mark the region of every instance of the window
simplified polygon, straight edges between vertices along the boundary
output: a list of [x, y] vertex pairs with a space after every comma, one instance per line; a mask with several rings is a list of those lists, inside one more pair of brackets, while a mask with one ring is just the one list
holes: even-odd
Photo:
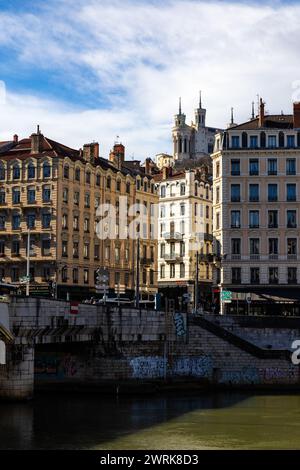
[[258, 136], [250, 136], [250, 148], [257, 148], [258, 146]]
[[130, 182], [127, 182], [126, 185], [126, 193], [129, 194], [130, 194]]
[[260, 240], [257, 238], [250, 238], [250, 257], [256, 256], [260, 254]]
[[64, 187], [66, 188], [63, 188], [63, 202], [66, 203], [68, 202], [68, 188]]
[[241, 282], [241, 268], [239, 267], [232, 267], [231, 270], [232, 284], [240, 284]]
[[51, 177], [51, 167], [49, 163], [48, 162], [44, 162], [43, 165], [43, 178], [47, 178]]
[[250, 270], [250, 280], [251, 284], [259, 284], [260, 282], [260, 271], [258, 267], [251, 267]]
[[75, 168], [75, 180], [79, 182], [80, 182], [80, 176], [81, 172], [79, 167]]
[[278, 239], [276, 238], [269, 238], [269, 244], [268, 242], [269, 248], [269, 255], [278, 255]]
[[145, 180], [144, 183], [144, 191], [147, 192], [148, 184], [147, 180]]
[[268, 138], [268, 147], [271, 148], [276, 148], [276, 136], [274, 135], [269, 135]]
[[73, 279], [73, 283], [76, 284], [78, 283], [78, 268], [74, 268], [73, 271], [73, 275], [72, 273]]
[[49, 256], [51, 252], [50, 253], [51, 243], [50, 239], [43, 239], [42, 242], [42, 256]]
[[250, 159], [249, 162], [249, 172], [250, 176], [255, 176], [259, 175], [259, 160], [257, 159]]
[[13, 167], [13, 178], [14, 180], [19, 179], [20, 179], [20, 166], [17, 164], [16, 163]]
[[51, 220], [51, 214], [49, 213], [43, 213], [42, 216], [42, 228], [50, 228]]
[[293, 135], [288, 135], [287, 138], [287, 147], [290, 148], [294, 148], [295, 146], [295, 136]]
[[286, 192], [287, 196], [287, 201], [296, 201], [296, 184], [287, 184], [287, 188]]
[[209, 218], [209, 206], [206, 206], [206, 218]]
[[232, 136], [231, 143], [232, 141], [232, 148], [239, 148], [240, 146], [240, 137], [238, 136]]
[[13, 214], [12, 219], [12, 226], [13, 230], [16, 230], [20, 228], [20, 223], [21, 219], [19, 214]]
[[106, 246], [105, 249], [105, 260], [108, 261], [110, 260], [110, 246]]
[[27, 175], [28, 179], [34, 179], [35, 177], [35, 166], [31, 163], [29, 163], [27, 170]]
[[287, 276], [288, 284], [296, 284], [297, 282], [297, 268], [295, 267], [288, 267], [287, 271]]
[[160, 276], [162, 279], [165, 278], [165, 265], [161, 265], [160, 270]]
[[4, 188], [1, 188], [0, 193], [0, 202], [1, 204], [5, 204], [6, 198], [6, 193]]
[[240, 228], [240, 211], [231, 211], [231, 228]]
[[296, 210], [288, 210], [287, 213], [287, 228], [296, 228], [297, 226], [296, 214]]
[[185, 255], [185, 244], [184, 242], [180, 242], [180, 257], [184, 257]]
[[116, 190], [119, 191], [121, 190], [121, 180], [118, 179], [116, 183]]
[[14, 282], [19, 282], [19, 269], [17, 268], [12, 268], [11, 273], [11, 281]]
[[111, 189], [111, 178], [109, 175], [106, 180], [106, 187], [107, 189]]
[[68, 271], [67, 267], [63, 267], [62, 272], [62, 282], [67, 282], [68, 280]]
[[[0, 255], [4, 255], [5, 253], [5, 242], [4, 240], [0, 240]], [[1, 278], [0, 276], [0, 280], [1, 282]]]
[[185, 233], [185, 223], [182, 219], [182, 221], [180, 221], [180, 232], [183, 236]]
[[79, 244], [78, 242], [74, 242], [73, 245], [73, 258], [79, 258]]
[[83, 251], [84, 257], [85, 259], [89, 259], [90, 255], [90, 247], [89, 243], [84, 243], [84, 253]]
[[250, 202], [258, 202], [259, 200], [259, 185], [257, 184], [250, 184], [249, 189], [249, 198]]
[[241, 240], [238, 238], [234, 238], [232, 239], [231, 240], [231, 251], [232, 255], [239, 255], [240, 257], [241, 251]]
[[42, 198], [44, 203], [47, 203], [51, 201], [51, 191], [50, 186], [43, 186], [42, 194]]
[[85, 193], [84, 203], [84, 207], [87, 208], [91, 207], [90, 206], [90, 195], [89, 193]]
[[30, 205], [31, 204], [35, 203], [35, 188], [29, 187], [27, 191], [27, 201]]
[[249, 228], [258, 228], [259, 226], [259, 211], [257, 210], [252, 210], [254, 211], [249, 211]]
[[220, 200], [220, 189], [218, 186], [216, 189], [216, 204], [219, 204]]
[[84, 232], [88, 233], [89, 231], [89, 226], [90, 222], [89, 218], [85, 218], [84, 221]]
[[268, 201], [270, 202], [274, 202], [278, 200], [278, 197], [277, 184], [268, 184]]
[[292, 158], [294, 159], [287, 159], [286, 162], [286, 174], [289, 175], [296, 175], [296, 159]]
[[[180, 207], [180, 215], [183, 215], [181, 216], [185, 215], [185, 204], [181, 204]], [[197, 207], [196, 203], [197, 204], [196, 202], [195, 207]], [[170, 206], [174, 206], [173, 204]]]
[[80, 193], [76, 191], [75, 193], [74, 191], [74, 203], [75, 205], [79, 205], [80, 195]]
[[288, 238], [287, 241], [287, 255], [289, 259], [296, 259], [297, 257], [297, 239], [295, 238]]
[[79, 229], [79, 216], [77, 215], [75, 215], [73, 219], [73, 229], [74, 231], [78, 231]]
[[219, 211], [216, 215], [216, 229], [218, 230], [220, 227], [220, 215]]
[[115, 262], [118, 263], [120, 262], [120, 247], [116, 247], [115, 250]]
[[234, 159], [236, 160], [231, 160], [231, 175], [234, 176], [239, 176], [240, 174], [240, 160]]
[[62, 255], [63, 257], [67, 257], [68, 255], [68, 242], [64, 240], [62, 242]]
[[277, 159], [268, 159], [268, 175], [277, 175]]
[[18, 256], [20, 252], [20, 244], [19, 240], [13, 240], [12, 243], [12, 253], [13, 255], [17, 255]]
[[100, 248], [98, 244], [95, 244], [94, 247], [94, 259], [97, 260], [99, 259], [99, 252], [100, 254], [99, 248]]
[[220, 174], [220, 164], [218, 161], [216, 164], [216, 178], [219, 178]]
[[231, 187], [231, 201], [234, 202], [240, 202], [240, 185], [238, 184], [232, 184]]
[[88, 284], [89, 282], [89, 269], [84, 269], [84, 273], [82, 274], [84, 274], [83, 279], [84, 277], [84, 284]]
[[63, 214], [62, 217], [62, 227], [63, 229], [67, 229], [68, 227], [68, 216], [67, 214]]
[[1, 181], [5, 180], [5, 178], [6, 174], [4, 165], [1, 162], [0, 164], [0, 179]]
[[180, 186], [180, 195], [185, 195], [186, 189], [186, 187], [184, 183], [181, 183]]
[[272, 284], [278, 284], [278, 268], [276, 267], [270, 267], [269, 270], [269, 283]]
[[88, 171], [86, 172], [86, 176], [85, 180], [86, 178], [86, 183], [89, 184], [91, 183], [91, 175], [90, 171]]
[[167, 215], [166, 214], [165, 206], [161, 205], [160, 208], [160, 217], [163, 218]]
[[276, 210], [269, 210], [268, 213], [268, 228], [278, 228], [278, 211]]
[[1, 230], [5, 230], [5, 225], [6, 219], [4, 215], [0, 215], [0, 228]]
[[170, 278], [175, 278], [175, 264], [170, 264]]
[[185, 276], [185, 265], [184, 263], [180, 263], [180, 278], [184, 278]]
[[69, 179], [69, 167], [70, 166], [66, 165], [65, 164], [63, 174], [65, 179]]
[[100, 186], [101, 180], [101, 175], [98, 173], [96, 176], [96, 186]]

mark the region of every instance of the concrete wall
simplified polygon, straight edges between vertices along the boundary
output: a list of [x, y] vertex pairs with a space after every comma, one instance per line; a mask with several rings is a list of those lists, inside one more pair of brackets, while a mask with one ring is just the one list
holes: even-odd
[[[265, 386], [284, 385], [289, 386], [300, 385], [300, 366], [293, 365], [290, 358], [283, 354], [271, 355], [263, 353], [276, 349], [290, 349], [290, 339], [300, 339], [300, 328], [298, 322], [282, 319], [280, 325], [266, 320], [255, 320], [247, 322], [230, 317], [209, 316], [209, 324], [218, 324], [222, 331], [234, 332], [236, 340], [217, 331], [213, 332], [202, 323], [190, 317], [186, 335], [177, 336], [173, 318], [161, 312], [130, 309], [120, 310], [116, 308], [107, 309], [88, 305], [79, 305], [79, 315], [70, 315], [69, 304], [64, 302], [34, 299], [19, 299], [10, 305], [10, 328], [17, 333], [22, 331], [22, 336], [18, 335], [14, 345], [8, 347], [7, 365], [0, 368], [0, 397], [23, 398], [31, 398], [33, 391], [33, 369], [35, 352], [35, 377], [37, 382], [96, 384], [127, 381], [140, 382], [161, 380], [165, 378], [186, 382], [191, 380], [204, 384], [234, 386]], [[70, 325], [75, 324], [97, 329], [97, 338], [92, 342], [53, 344], [34, 343], [34, 339], [26, 337], [26, 332], [35, 331], [60, 322], [60, 318], [68, 321]], [[243, 338], [258, 346], [257, 351], [251, 352], [239, 338]]]

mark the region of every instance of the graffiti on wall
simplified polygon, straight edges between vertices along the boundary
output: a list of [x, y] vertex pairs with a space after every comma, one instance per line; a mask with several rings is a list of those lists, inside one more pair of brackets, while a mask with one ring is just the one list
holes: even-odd
[[79, 362], [77, 357], [70, 354], [62, 355], [50, 354], [42, 355], [36, 358], [35, 365], [35, 373], [38, 378], [50, 378], [60, 379], [76, 377], [78, 375], [79, 369], [83, 366]]
[[219, 383], [226, 384], [235, 384], [233, 385], [242, 384], [256, 384], [260, 383], [260, 378], [259, 371], [255, 368], [251, 368], [245, 367], [239, 370], [220, 370]]
[[[213, 367], [211, 357], [203, 355], [198, 357], [181, 357], [173, 360], [172, 365], [168, 363], [167, 366], [168, 376], [190, 376], [207, 378], [211, 376]], [[132, 368], [132, 376], [135, 378], [160, 378], [164, 377], [166, 364], [165, 359], [158, 356], [142, 356], [131, 359], [130, 364]]]

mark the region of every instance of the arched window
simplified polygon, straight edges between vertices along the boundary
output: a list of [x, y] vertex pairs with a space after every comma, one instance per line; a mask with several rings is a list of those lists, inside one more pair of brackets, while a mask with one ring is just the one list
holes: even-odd
[[35, 167], [33, 163], [29, 163], [27, 169], [27, 175], [28, 179], [34, 179], [35, 177]]
[[79, 182], [80, 182], [80, 169], [78, 166], [75, 170], [75, 180]]
[[107, 175], [106, 184], [107, 189], [111, 189], [111, 178], [112, 177], [108, 176]]
[[43, 178], [49, 178], [51, 175], [51, 167], [49, 163], [48, 162], [44, 162], [43, 165]]
[[66, 164], [64, 167], [64, 173], [63, 171], [64, 177], [64, 178], [69, 179], [69, 165]]
[[20, 179], [20, 168], [19, 164], [15, 163], [17, 164], [14, 164], [13, 169], [13, 177], [14, 181], [16, 179]]
[[90, 171], [87, 171], [86, 174], [86, 183], [89, 184], [90, 184], [91, 180], [91, 175]]
[[1, 181], [5, 180], [5, 167], [3, 163], [0, 163], [0, 179]]
[[119, 191], [121, 190], [121, 180], [119, 179], [117, 179], [116, 186], [116, 190]]
[[96, 176], [96, 185], [99, 186], [100, 186], [101, 180], [101, 175], [98, 173]]

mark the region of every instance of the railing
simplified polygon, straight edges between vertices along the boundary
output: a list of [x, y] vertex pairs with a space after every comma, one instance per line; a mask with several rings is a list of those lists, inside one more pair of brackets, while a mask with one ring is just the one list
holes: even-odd
[[182, 240], [183, 236], [184, 235], [179, 232], [167, 232], [162, 235], [162, 237], [166, 240]]
[[182, 257], [184, 257], [180, 254], [174, 253], [170, 253], [172, 254], [164, 254], [162, 257], [167, 261], [178, 261], [182, 260]]

